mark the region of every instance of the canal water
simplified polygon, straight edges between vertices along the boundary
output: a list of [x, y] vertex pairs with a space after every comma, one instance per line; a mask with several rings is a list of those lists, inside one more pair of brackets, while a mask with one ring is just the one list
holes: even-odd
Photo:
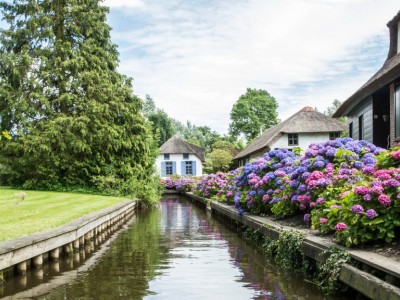
[[137, 212], [132, 220], [105, 242], [100, 244], [96, 241], [72, 257], [47, 264], [43, 270], [34, 270], [23, 277], [17, 277], [10, 280], [0, 288], [0, 298], [9, 299], [170, 299], [289, 299], [340, 299], [333, 297], [323, 296], [313, 285], [305, 281], [303, 277], [279, 269], [264, 256], [256, 251], [241, 238], [239, 233], [212, 217], [210, 213], [183, 198], [172, 195], [164, 198], [157, 209], [150, 209]]

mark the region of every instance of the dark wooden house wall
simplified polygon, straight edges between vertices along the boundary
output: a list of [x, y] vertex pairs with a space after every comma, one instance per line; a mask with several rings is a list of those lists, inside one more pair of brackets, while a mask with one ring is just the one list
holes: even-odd
[[364, 137], [363, 139], [369, 142], [373, 143], [373, 109], [372, 96], [365, 99], [351, 111], [348, 115], [348, 124], [353, 123], [353, 139], [360, 139], [359, 134], [359, 118], [362, 114], [364, 117]]

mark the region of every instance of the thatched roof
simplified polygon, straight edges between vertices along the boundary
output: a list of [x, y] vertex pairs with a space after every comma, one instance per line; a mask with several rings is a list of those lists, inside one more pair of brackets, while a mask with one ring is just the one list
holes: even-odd
[[162, 154], [181, 154], [185, 153], [190, 154], [194, 154], [199, 157], [199, 158], [203, 163], [205, 160], [205, 150], [202, 148], [196, 145], [187, 142], [181, 139], [174, 136], [173, 136], [162, 145], [159, 149], [159, 153]]
[[239, 159], [250, 155], [272, 145], [275, 142], [285, 133], [307, 133], [330, 132], [341, 132], [346, 130], [346, 125], [336, 119], [331, 118], [317, 111], [310, 107], [305, 107], [283, 122], [273, 127], [268, 129], [243, 150], [234, 157], [234, 159]]
[[397, 25], [400, 20], [400, 10], [397, 15], [387, 24], [390, 30], [390, 43], [388, 57], [387, 59], [379, 71], [374, 75], [359, 89], [342, 104], [334, 114], [333, 117], [339, 117], [348, 115], [349, 112], [363, 100], [377, 91], [395, 80], [400, 77], [400, 53], [398, 53], [397, 44]]

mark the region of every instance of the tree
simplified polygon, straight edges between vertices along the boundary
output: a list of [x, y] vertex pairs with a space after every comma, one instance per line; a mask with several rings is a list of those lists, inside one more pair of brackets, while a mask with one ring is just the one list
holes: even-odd
[[278, 105], [276, 101], [267, 91], [248, 88], [246, 93], [240, 96], [238, 100], [233, 106], [230, 115], [231, 122], [229, 126], [229, 131], [232, 136], [236, 138], [242, 133], [248, 141], [252, 140], [265, 130], [277, 124], [277, 109]]
[[[334, 99], [331, 106], [328, 106], [326, 111], [324, 111], [324, 114], [330, 117], [334, 116], [333, 115], [342, 104], [342, 102], [340, 100], [336, 99]], [[347, 123], [347, 118], [345, 117], [341, 117], [338, 119], [344, 123]]]
[[154, 100], [149, 96], [151, 95], [146, 95], [146, 98], [143, 104], [142, 113], [143, 111], [144, 116], [148, 117], [151, 114], [156, 112], [156, 106]]
[[155, 153], [152, 135], [141, 113], [142, 101], [133, 95], [131, 79], [117, 72], [118, 62], [118, 53], [110, 37], [110, 28], [106, 23], [107, 8], [101, 5], [99, 0], [44, 0], [39, 2], [35, 0], [15, 0], [11, 5], [6, 1], [0, 1], [4, 19], [10, 27], [0, 33], [0, 127], [11, 132], [12, 140], [1, 147], [0, 152], [3, 157], [9, 183], [35, 189], [73, 189], [82, 188], [102, 192], [118, 194], [133, 194], [135, 184], [146, 181], [153, 172]]
[[171, 137], [175, 134], [172, 124], [171, 120], [167, 114], [162, 110], [157, 108], [156, 112], [151, 113], [148, 115], [148, 119], [151, 123], [153, 135], [158, 138], [158, 147], [159, 147], [163, 144]]
[[225, 172], [229, 170], [232, 163], [232, 159], [233, 157], [231, 153], [229, 151], [221, 149], [216, 149], [207, 155], [206, 160], [206, 166], [205, 170], [208, 172], [216, 173], [217, 172]]
[[240, 150], [233, 143], [223, 140], [219, 140], [213, 144], [211, 148], [212, 150], [206, 157], [206, 166], [205, 170], [208, 172], [213, 172], [213, 173], [221, 171], [221, 172], [225, 172], [235, 167], [233, 160], [233, 158]]

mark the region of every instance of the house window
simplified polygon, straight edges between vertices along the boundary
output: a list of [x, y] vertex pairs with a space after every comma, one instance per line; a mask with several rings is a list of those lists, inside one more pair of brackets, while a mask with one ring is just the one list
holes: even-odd
[[353, 122], [349, 123], [349, 125], [348, 134], [350, 138], [353, 138]]
[[185, 165], [185, 174], [188, 175], [193, 175], [193, 170], [192, 163], [191, 161], [187, 161]]
[[298, 133], [291, 133], [293, 134], [288, 134], [288, 145], [291, 146], [298, 146]]
[[197, 175], [196, 174], [196, 161], [182, 161], [181, 164], [181, 175], [184, 176], [188, 175], [193, 176]]
[[364, 116], [362, 115], [360, 116], [359, 117], [358, 123], [359, 127], [359, 140], [365, 139], [364, 138]]
[[340, 137], [340, 132], [330, 132], [329, 135], [329, 140], [334, 140]]
[[166, 162], [166, 173], [167, 177], [169, 175], [173, 175], [173, 163], [171, 162]]
[[169, 160], [170, 158], [170, 154], [164, 154], [164, 160]]
[[189, 159], [189, 154], [185, 153], [183, 155], [183, 159]]
[[400, 83], [397, 83], [395, 86], [395, 93], [394, 97], [395, 105], [395, 140], [400, 139]]

